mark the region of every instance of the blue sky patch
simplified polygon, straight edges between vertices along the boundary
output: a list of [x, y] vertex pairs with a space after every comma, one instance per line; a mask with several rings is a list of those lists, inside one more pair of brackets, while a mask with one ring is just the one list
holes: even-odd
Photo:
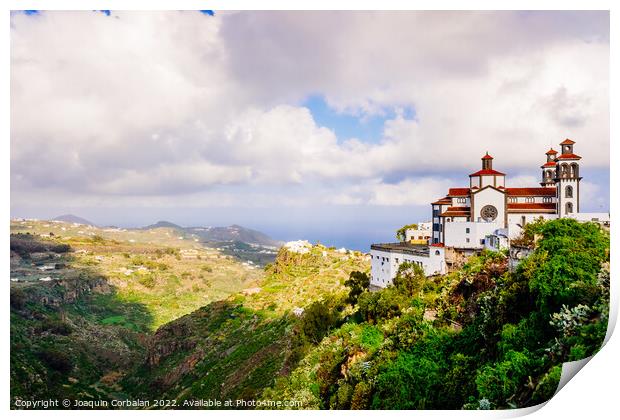
[[[333, 130], [337, 137], [339, 142], [352, 138], [356, 138], [363, 142], [372, 143], [379, 143], [382, 137], [385, 121], [396, 117], [396, 109], [386, 109], [383, 115], [378, 115], [362, 117], [338, 112], [330, 107], [322, 96], [314, 95], [307, 98], [301, 105], [306, 107], [310, 110], [317, 125], [326, 127]], [[403, 118], [412, 119], [415, 117], [415, 109], [408, 107], [401, 110]]]
[[214, 16], [215, 14], [216, 13], [212, 10], [200, 10], [200, 13], [211, 16]]
[[40, 13], [40, 11], [38, 10], [25, 10], [22, 12], [26, 15], [36, 15]]

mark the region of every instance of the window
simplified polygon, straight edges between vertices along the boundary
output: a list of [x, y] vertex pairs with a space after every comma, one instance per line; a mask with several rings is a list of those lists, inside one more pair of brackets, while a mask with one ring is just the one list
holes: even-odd
[[438, 223], [434, 223], [433, 226], [433, 231], [439, 231], [439, 225]]
[[535, 202], [535, 198], [533, 197], [526, 197], [526, 203], [533, 203]]
[[480, 239], [480, 244], [483, 245], [484, 245], [485, 241], [485, 239]]
[[398, 265], [399, 261], [399, 258], [395, 258], [395, 261]]
[[466, 238], [466, 243], [470, 243], [470, 238]]
[[466, 228], [465, 231], [465, 233], [470, 233], [470, 228]]
[[568, 202], [567, 204], [566, 202], [566, 211], [567, 215], [569, 213], [573, 213], [573, 204], [572, 202]]
[[516, 203], [518, 201], [517, 197], [510, 197], [509, 196], [508, 201], [512, 203]]
[[433, 209], [433, 217], [438, 217], [439, 215], [440, 214], [438, 209]]
[[466, 198], [457, 198], [457, 203], [462, 203], [460, 204], [466, 203]]
[[436, 250], [435, 253], [435, 255], [439, 256], [440, 255], [440, 251], [438, 250]]
[[570, 186], [566, 186], [565, 191], [565, 197], [568, 198], [572, 198], [573, 196], [573, 190], [572, 186], [568, 185]]
[[551, 203], [552, 201], [552, 197], [543, 197], [543, 202], [546, 203]]

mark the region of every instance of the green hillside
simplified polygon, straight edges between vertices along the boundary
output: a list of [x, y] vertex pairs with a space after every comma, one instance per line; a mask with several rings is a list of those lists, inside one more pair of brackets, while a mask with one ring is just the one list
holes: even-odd
[[597, 352], [606, 334], [609, 305], [609, 236], [595, 224], [581, 224], [568, 218], [529, 225], [525, 236], [538, 239], [534, 253], [510, 273], [505, 254], [484, 252], [480, 257], [472, 257], [460, 271], [428, 281], [416, 267], [402, 267], [394, 285], [379, 292], [363, 292], [357, 301], [354, 316], [349, 317], [308, 353], [290, 375], [280, 378], [275, 386], [263, 393], [263, 399], [301, 401], [304, 408], [361, 409], [484, 409], [524, 407], [541, 403], [551, 398], [557, 387], [563, 362], [582, 359]]
[[259, 287], [248, 289], [223, 301], [216, 302], [160, 328], [154, 335], [146, 363], [125, 381], [125, 387], [135, 395], [147, 396], [152, 390], [181, 404], [187, 399], [250, 400], [256, 398], [264, 388], [271, 385], [276, 377], [286, 375], [310, 348], [310, 343], [304, 339], [302, 327], [306, 314], [295, 315], [293, 310], [307, 308], [314, 302], [325, 300], [342, 301], [347, 292], [344, 283], [351, 271], [359, 269], [369, 270], [367, 258], [358, 253], [341, 254], [317, 244], [306, 254], [299, 254], [281, 249], [274, 264], [266, 268], [266, 275]]
[[109, 399], [128, 395], [117, 385], [126, 373], [144, 360], [150, 335], [161, 325], [253, 285], [263, 276], [262, 270], [244, 264], [215, 250], [204, 248], [192, 240], [179, 238], [166, 228], [140, 232], [47, 221], [12, 221], [11, 230], [11, 395], [25, 399], [64, 398]]
[[605, 336], [609, 309], [609, 233], [595, 224], [562, 219], [528, 224], [520, 243], [533, 247], [534, 251], [511, 272], [506, 254], [485, 252], [470, 259], [461, 269], [448, 275], [425, 278], [418, 266], [402, 264], [392, 287], [373, 292], [368, 290], [369, 258], [358, 252], [340, 252], [317, 244], [295, 252], [281, 247], [274, 262], [260, 269], [163, 228], [132, 232], [46, 222], [17, 222], [11, 224], [11, 399], [70, 398], [92, 401], [124, 398], [171, 399], [178, 408], [204, 408], [195, 401], [236, 401], [230, 408], [255, 408], [255, 402], [293, 403], [293, 409], [495, 409], [530, 406], [548, 400], [556, 390], [563, 362], [585, 358], [597, 352]]

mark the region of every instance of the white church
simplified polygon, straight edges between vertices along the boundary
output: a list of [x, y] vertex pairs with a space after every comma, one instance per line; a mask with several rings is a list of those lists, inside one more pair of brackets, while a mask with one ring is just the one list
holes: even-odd
[[579, 213], [580, 176], [579, 171], [580, 156], [574, 153], [574, 141], [567, 139], [560, 143], [560, 152], [550, 149], [546, 154], [546, 162], [541, 166], [542, 172], [540, 187], [507, 187], [505, 174], [493, 168], [493, 157], [488, 154], [483, 155], [481, 169], [469, 175], [469, 187], [449, 189], [447, 195], [431, 203], [432, 209], [431, 236], [427, 244], [420, 244], [413, 241], [371, 245], [371, 286], [386, 287], [392, 282], [400, 265], [404, 262], [413, 262], [421, 266], [427, 276], [446, 273], [447, 268], [446, 259], [461, 256], [469, 256], [485, 248], [496, 250], [508, 247], [511, 238], [518, 237], [525, 224], [539, 218], [550, 219], [569, 217], [582, 221], [609, 222], [609, 213]]

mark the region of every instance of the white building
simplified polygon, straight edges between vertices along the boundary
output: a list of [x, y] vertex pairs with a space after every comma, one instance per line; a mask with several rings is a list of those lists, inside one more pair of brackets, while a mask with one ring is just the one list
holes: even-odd
[[[579, 214], [579, 195], [580, 189], [579, 162], [582, 158], [573, 152], [575, 141], [566, 138], [560, 145], [561, 154], [552, 149], [546, 153], [546, 162], [541, 166], [542, 174], [540, 186], [532, 187], [507, 187], [506, 174], [493, 169], [493, 157], [488, 154], [483, 155], [481, 169], [469, 175], [469, 187], [450, 188], [445, 196], [431, 203], [432, 211], [430, 247], [418, 247], [410, 243], [371, 245], [372, 263], [371, 284], [383, 288], [392, 281], [400, 263], [408, 258], [420, 263], [428, 276], [446, 271], [445, 252], [437, 254], [432, 250], [450, 248], [465, 255], [487, 248], [499, 250], [508, 247], [510, 239], [519, 236], [525, 224], [540, 218], [551, 219], [570, 217], [583, 221], [596, 221], [609, 224], [609, 214]], [[436, 260], [442, 254], [443, 261]]]
[[432, 232], [432, 222], [422, 222], [417, 224], [417, 228], [409, 228], [405, 230], [405, 242], [412, 242], [422, 244], [428, 244], [431, 238]]
[[395, 277], [400, 265], [405, 262], [412, 262], [422, 267], [426, 275], [441, 274], [445, 274], [446, 270], [445, 263], [445, 249], [441, 246], [434, 246], [416, 245], [406, 242], [393, 244], [375, 244], [371, 245], [371, 285], [378, 287], [385, 287], [389, 285]]

